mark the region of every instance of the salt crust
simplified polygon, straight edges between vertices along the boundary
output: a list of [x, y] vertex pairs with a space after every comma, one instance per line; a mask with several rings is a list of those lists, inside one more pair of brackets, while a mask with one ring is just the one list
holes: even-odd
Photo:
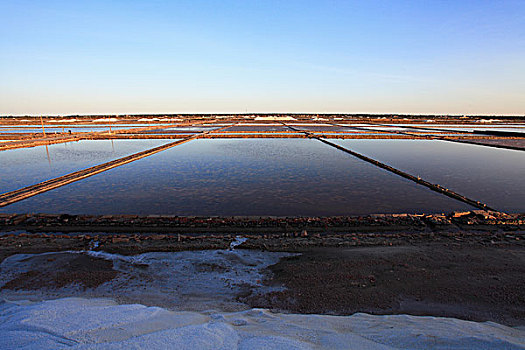
[[169, 311], [158, 307], [148, 307], [138, 304], [119, 305], [110, 299], [64, 298], [39, 302], [0, 302], [0, 349], [232, 349], [429, 349], [521, 349], [525, 348], [525, 331], [490, 322], [478, 323], [449, 318], [424, 317], [403, 315], [385, 316], [376, 316], [365, 314], [355, 314], [351, 316], [303, 315], [274, 313], [261, 309], [252, 309], [234, 313]]
[[94, 289], [84, 289], [75, 284], [56, 289], [42, 288], [35, 290], [11, 290], [5, 289], [0, 291], [0, 299], [37, 301], [70, 297], [97, 298], [117, 298], [121, 304], [131, 304], [135, 303], [187, 311], [200, 311], [212, 309], [230, 312], [243, 310], [249, 307], [236, 299], [237, 295], [249, 293], [262, 294], [282, 289], [280, 286], [266, 286], [263, 282], [265, 277], [264, 272], [267, 267], [278, 262], [280, 258], [295, 254], [278, 252], [267, 252], [251, 250], [233, 249], [245, 242], [245, 238], [239, 237], [232, 244], [231, 250], [215, 250], [168, 252], [153, 252], [130, 256], [125, 256], [98, 251], [79, 251], [52, 252], [36, 254], [19, 254], [8, 257], [0, 265], [0, 286], [28, 271], [39, 271], [43, 273], [61, 269], [66, 260], [61, 259], [86, 254], [93, 257], [112, 261], [114, 269], [119, 272], [118, 277], [101, 285]]

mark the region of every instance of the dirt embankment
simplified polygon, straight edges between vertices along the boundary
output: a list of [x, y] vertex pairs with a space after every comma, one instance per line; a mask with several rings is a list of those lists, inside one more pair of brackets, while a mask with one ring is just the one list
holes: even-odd
[[214, 234], [224, 235], [233, 234], [284, 234], [289, 235], [304, 231], [322, 235], [340, 233], [349, 233], [408, 232], [412, 233], [433, 232], [439, 233], [444, 231], [469, 232], [479, 230], [490, 232], [514, 232], [525, 231], [525, 213], [508, 213], [480, 210], [444, 214], [376, 214], [362, 216], [290, 217], [252, 216], [208, 217], [161, 215], [138, 216], [134, 215], [97, 215], [41, 214], [0, 214], [0, 232], [24, 231], [37, 234], [48, 232], [77, 233], [82, 232], [88, 234], [98, 233], [147, 234], [175, 234], [199, 236]]
[[525, 232], [521, 230], [460, 230], [456, 227], [449, 230], [398, 230], [390, 231], [383, 228], [375, 232], [308, 232], [307, 230], [275, 233], [251, 232], [250, 228], [242, 232], [226, 234], [213, 232], [196, 234], [154, 233], [147, 234], [131, 233], [36, 233], [7, 233], [0, 237], [0, 261], [13, 254], [24, 253], [38, 253], [71, 250], [98, 250], [125, 255], [131, 255], [149, 252], [162, 252], [211, 249], [227, 249], [238, 235], [248, 239], [241, 247], [245, 249], [256, 249], [272, 251], [301, 252], [316, 248], [342, 248], [366, 246], [385, 246], [416, 245], [438, 243], [457, 245], [464, 244], [472, 244], [482, 246], [516, 246], [525, 247]]

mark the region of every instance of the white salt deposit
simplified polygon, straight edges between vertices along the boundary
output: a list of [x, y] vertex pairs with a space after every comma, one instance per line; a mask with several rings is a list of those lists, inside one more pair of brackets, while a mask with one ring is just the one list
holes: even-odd
[[[0, 265], [0, 288], [7, 282], [28, 271], [40, 271], [46, 274], [58, 271], [73, 258], [80, 253], [112, 261], [114, 269], [120, 272], [116, 278], [93, 289], [83, 289], [73, 285], [57, 289], [42, 288], [36, 291], [14, 290], [0, 290], [0, 297], [12, 300], [28, 299], [33, 300], [67, 297], [116, 297], [123, 303], [137, 303], [160, 306], [180, 310], [196, 310], [217, 309], [234, 312], [248, 307], [237, 299], [238, 294], [265, 293], [275, 290], [280, 290], [279, 286], [264, 286], [263, 281], [265, 268], [278, 262], [281, 257], [293, 255], [289, 253], [267, 252], [248, 250], [205, 250], [207, 251], [159, 252], [148, 253], [132, 256], [125, 256], [98, 251], [31, 254], [19, 254], [8, 257]], [[231, 249], [245, 242], [245, 238], [239, 237], [232, 242]]]
[[116, 122], [120, 119], [114, 118], [98, 118], [100, 119], [96, 119], [92, 121], [93, 123], [98, 122]]
[[234, 248], [239, 246], [248, 240], [246, 237], [238, 236], [237, 236], [235, 240], [230, 243], [230, 250], [233, 250]]
[[147, 122], [158, 121], [161, 119], [157, 118], [141, 118], [136, 121], [143, 122]]
[[258, 309], [229, 313], [201, 312], [173, 312], [161, 308], [138, 305], [119, 305], [108, 299], [66, 298], [35, 303], [21, 302], [3, 302], [0, 306], [0, 349], [258, 349], [447, 349], [451, 348], [472, 349], [521, 349], [525, 347], [525, 332], [489, 322], [479, 323], [443, 318], [406, 316], [374, 316], [366, 314], [355, 314], [351, 316], [335, 316], [280, 314]]

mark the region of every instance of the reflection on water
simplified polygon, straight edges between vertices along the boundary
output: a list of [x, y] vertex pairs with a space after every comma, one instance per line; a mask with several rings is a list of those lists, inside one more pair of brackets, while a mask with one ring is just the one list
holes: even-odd
[[448, 212], [454, 210], [472, 209], [465, 204], [436, 193], [314, 140], [298, 139], [223, 139], [217, 140], [195, 140], [52, 191], [47, 192], [0, 209], [1, 212], [32, 212], [110, 214], [230, 215], [355, 215], [376, 213], [425, 212]]
[[442, 141], [416, 140], [334, 140], [333, 142], [407, 172], [413, 175], [419, 176], [428, 181], [441, 185], [473, 199], [478, 200], [496, 209], [512, 212], [525, 212], [525, 152], [492, 148], [488, 147]]
[[161, 145], [175, 140], [160, 140], [88, 140], [44, 146], [9, 150], [0, 152], [1, 175], [0, 180], [0, 193], [11, 191], [82, 169]]

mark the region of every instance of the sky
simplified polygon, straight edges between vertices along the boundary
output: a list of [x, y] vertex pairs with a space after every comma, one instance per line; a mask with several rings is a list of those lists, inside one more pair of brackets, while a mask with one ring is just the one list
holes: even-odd
[[400, 113], [413, 114], [525, 114], [525, 1], [490, 0], [348, 1], [243, 0], [235, 1], [168, 0], [12, 1], [0, 0], [0, 115], [32, 115], [176, 113]]

